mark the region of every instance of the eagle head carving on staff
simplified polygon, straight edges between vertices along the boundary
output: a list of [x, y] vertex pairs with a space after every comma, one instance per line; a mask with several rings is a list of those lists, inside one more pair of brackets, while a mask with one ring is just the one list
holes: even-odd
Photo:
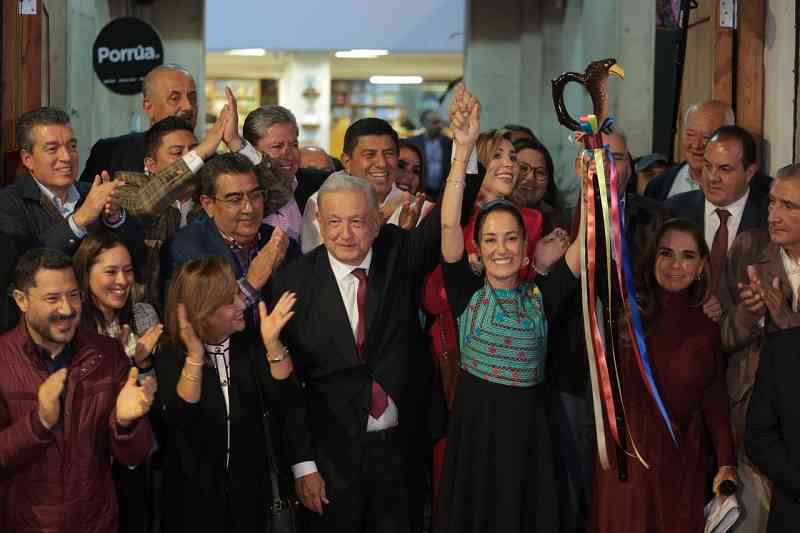
[[576, 82], [584, 86], [591, 98], [593, 105], [593, 114], [597, 116], [598, 126], [607, 118], [608, 106], [607, 82], [611, 74], [623, 80], [624, 71], [614, 58], [608, 58], [590, 63], [583, 73], [567, 72], [552, 81], [552, 94], [559, 122], [571, 131], [580, 131], [580, 123], [572, 117], [566, 109], [564, 102], [564, 89], [569, 82]]

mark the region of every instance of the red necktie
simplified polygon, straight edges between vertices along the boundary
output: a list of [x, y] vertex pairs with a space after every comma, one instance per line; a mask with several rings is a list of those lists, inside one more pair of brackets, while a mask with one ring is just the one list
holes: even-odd
[[[366, 336], [366, 308], [367, 286], [367, 274], [365, 269], [358, 268], [351, 271], [351, 274], [358, 279], [357, 300], [357, 305], [359, 317], [356, 329], [356, 347], [358, 356], [362, 361], [366, 361], [366, 356], [363, 352], [363, 348]], [[370, 414], [373, 418], [378, 419], [384, 412], [388, 406], [388, 397], [386, 393], [378, 382], [373, 379], [372, 386], [372, 402]]]
[[716, 213], [720, 221], [719, 227], [715, 234], [712, 244], [711, 254], [712, 287], [715, 293], [719, 286], [721, 277], [724, 270], [728, 247], [728, 231], [727, 222], [732, 213], [724, 209], [716, 209]]

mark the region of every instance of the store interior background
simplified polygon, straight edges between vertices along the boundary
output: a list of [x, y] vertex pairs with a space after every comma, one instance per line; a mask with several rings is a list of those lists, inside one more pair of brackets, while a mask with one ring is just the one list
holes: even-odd
[[[181, 64], [193, 73], [198, 84], [200, 117], [198, 135], [219, 109], [221, 89], [230, 83], [239, 95], [241, 116], [258, 104], [275, 102], [294, 110], [300, 124], [300, 144], [320, 146], [339, 157], [343, 134], [349, 121], [367, 115], [385, 117], [404, 135], [419, 125], [420, 111], [445, 107], [439, 100], [450, 82], [462, 77], [482, 104], [482, 128], [493, 128], [512, 122], [528, 125], [552, 152], [557, 183], [567, 203], [572, 203], [578, 186], [572, 171], [576, 148], [554, 117], [549, 82], [564, 71], [581, 71], [593, 60], [614, 56], [625, 69], [625, 80], [609, 82], [610, 109], [626, 132], [633, 155], [668, 150], [674, 94], [672, 83], [675, 30], [660, 28], [656, 8], [679, 3], [675, 0], [410, 0], [399, 2], [359, 0], [284, 2], [253, 0], [37, 0], [41, 11], [35, 20], [17, 16], [14, 2], [3, 2], [4, 84], [0, 134], [4, 154], [14, 150], [14, 118], [37, 105], [53, 105], [69, 111], [81, 150], [82, 166], [95, 140], [145, 129], [148, 123], [141, 110], [141, 96], [112, 94], [93, 74], [91, 46], [100, 30], [115, 17], [134, 16], [151, 23], [164, 41], [164, 62]], [[740, 6], [760, 5], [765, 19], [754, 50], [764, 50], [757, 82], [752, 84], [752, 94], [732, 96], [740, 110], [750, 110], [749, 128], [762, 138], [762, 168], [769, 173], [797, 158], [800, 137], [796, 102], [798, 93], [795, 73], [797, 0], [752, 0]], [[710, 98], [718, 72], [712, 60], [717, 51], [707, 30], [700, 39], [690, 37], [682, 109], [691, 101]], [[566, 103], [576, 116], [592, 108], [581, 88], [571, 85], [566, 92]], [[714, 0], [700, 0], [689, 24], [693, 31], [712, 20]], [[409, 85], [369, 83], [372, 76], [419, 76], [423, 82]], [[387, 54], [369, 58], [338, 58], [335, 53], [355, 49], [385, 50]], [[24, 66], [40, 58], [41, 73]], [[753, 76], [740, 75], [739, 89]], [[41, 48], [28, 46], [41, 40]]]

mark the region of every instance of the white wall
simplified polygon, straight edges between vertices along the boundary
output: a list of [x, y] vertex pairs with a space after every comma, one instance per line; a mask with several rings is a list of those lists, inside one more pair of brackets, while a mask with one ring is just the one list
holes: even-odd
[[[468, 0], [465, 57], [465, 80], [482, 102], [482, 128], [498, 127], [508, 123], [519, 123], [529, 126], [551, 151], [556, 169], [556, 181], [568, 204], [573, 206], [578, 189], [573, 170], [577, 147], [568, 141], [569, 132], [558, 124], [552, 105], [551, 80], [565, 71], [582, 72], [591, 61], [614, 56], [625, 71], [625, 81], [609, 80], [609, 109], [627, 133], [631, 152], [635, 154], [650, 153], [652, 144], [654, 51], [655, 47], [655, 3], [638, 0], [562, 0], [558, 2], [533, 2], [526, 0]], [[591, 101], [577, 85], [570, 84], [565, 92], [567, 106], [574, 117], [591, 111]]]
[[164, 47], [164, 62], [181, 64], [193, 73], [197, 83], [200, 124], [205, 110], [205, 95], [204, 2], [195, 0], [161, 0], [150, 6], [137, 6], [130, 0], [67, 0], [69, 4], [68, 23], [67, 109], [71, 115], [81, 151], [81, 169], [86, 161], [91, 147], [97, 139], [124, 134], [134, 130], [142, 131], [148, 127], [147, 117], [141, 112], [141, 95], [124, 96], [114, 93], [101, 84], [94, 72], [92, 64], [92, 47], [97, 34], [112, 19], [124, 16], [135, 16], [151, 23], [161, 36]]
[[783, 166], [792, 162], [793, 152], [795, 81], [794, 65], [795, 55], [795, 0], [767, 0], [766, 29], [764, 59], [765, 74], [764, 87], [764, 115], [763, 120], [764, 142], [763, 167], [771, 176]]
[[[295, 115], [300, 126], [299, 141], [301, 145], [312, 145], [328, 150], [330, 137], [331, 81], [329, 54], [316, 54], [304, 53], [295, 55], [289, 62], [279, 82], [279, 104], [291, 110]], [[311, 86], [319, 93], [319, 97], [314, 100], [308, 100], [303, 97], [303, 92]]]

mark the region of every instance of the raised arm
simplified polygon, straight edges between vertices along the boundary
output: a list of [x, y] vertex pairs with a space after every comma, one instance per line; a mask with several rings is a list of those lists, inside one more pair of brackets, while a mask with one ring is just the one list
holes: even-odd
[[446, 179], [441, 208], [441, 223], [442, 227], [441, 250], [444, 261], [450, 263], [457, 262], [462, 257], [464, 249], [463, 234], [460, 221], [467, 162], [480, 132], [480, 103], [461, 85], [458, 90], [449, 110], [454, 139], [453, 148], [454, 156], [449, 175]]

